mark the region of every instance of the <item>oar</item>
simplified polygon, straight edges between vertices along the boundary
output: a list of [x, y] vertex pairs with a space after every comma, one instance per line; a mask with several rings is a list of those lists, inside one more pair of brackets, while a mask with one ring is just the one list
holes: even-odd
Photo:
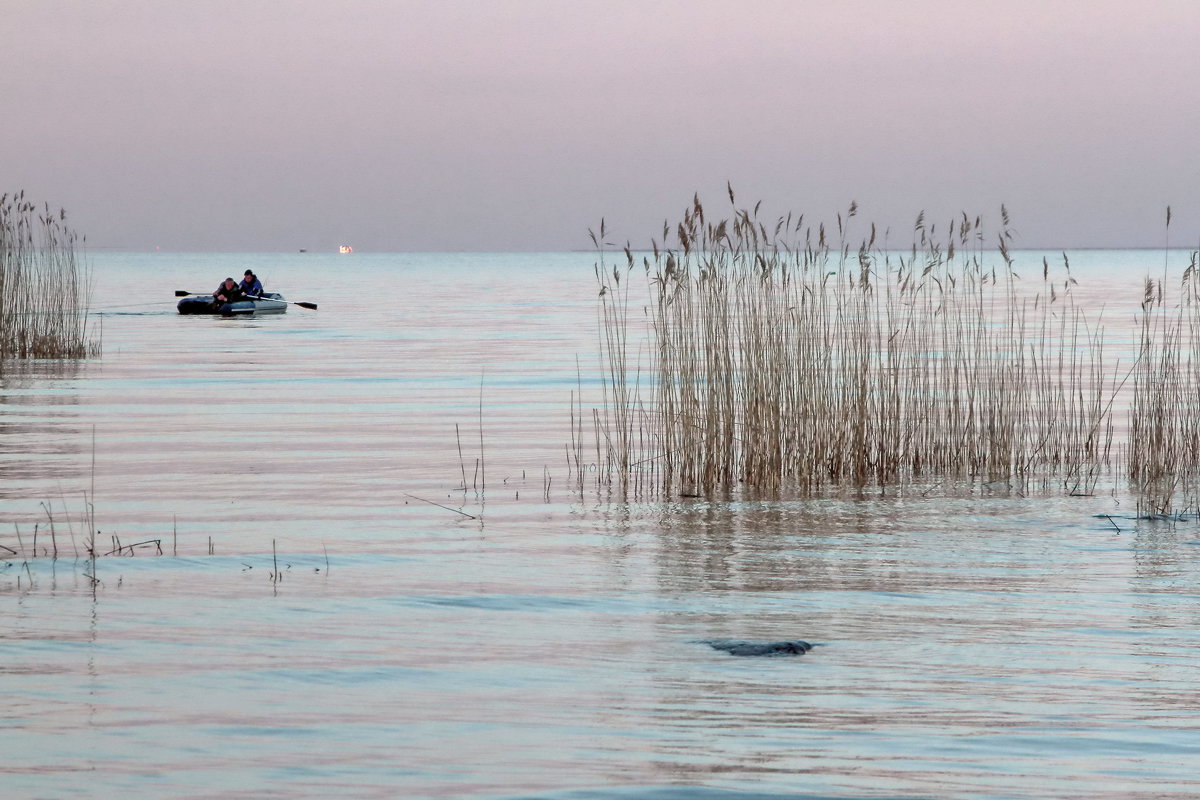
[[[284, 301], [307, 309], [318, 310], [317, 304], [308, 302], [288, 301]], [[196, 296], [203, 296], [202, 294], [189, 292], [184, 290], [175, 290], [175, 297]], [[273, 298], [264, 298], [260, 296], [246, 296], [250, 299], [270, 300]]]

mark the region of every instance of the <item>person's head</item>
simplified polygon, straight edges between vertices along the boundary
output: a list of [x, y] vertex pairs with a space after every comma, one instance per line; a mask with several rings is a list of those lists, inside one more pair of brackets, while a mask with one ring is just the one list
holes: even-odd
[[255, 280], [256, 278], [252, 270], [248, 269], [244, 271], [244, 280], [251, 282]]
[[232, 288], [236, 286], [236, 281], [231, 277], [227, 277], [224, 282], [225, 288]]

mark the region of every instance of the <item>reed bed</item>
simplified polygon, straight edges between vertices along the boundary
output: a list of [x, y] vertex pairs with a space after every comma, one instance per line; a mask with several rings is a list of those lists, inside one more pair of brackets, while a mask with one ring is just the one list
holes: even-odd
[[[1069, 261], [1042, 264], [1040, 280], [1018, 277], [1009, 249], [1012, 235], [1006, 210], [999, 230], [988, 232], [981, 218], [962, 214], [939, 232], [920, 215], [914, 225], [912, 246], [898, 253], [871, 224], [853, 246], [854, 204], [828, 229], [792, 215], [766, 221], [754, 210], [737, 209], [730, 189], [731, 215], [711, 222], [697, 197], [676, 226], [666, 225], [648, 253], [610, 260], [603, 227], [593, 238], [602, 254], [595, 273], [599, 287], [600, 358], [605, 381], [602, 407], [594, 412], [600, 481], [627, 495], [708, 496], [742, 486], [758, 491], [811, 493], [831, 486], [884, 489], [912, 480], [1020, 481], [1058, 479], [1072, 492], [1089, 493], [1110, 458], [1113, 430], [1111, 408], [1118, 382], [1104, 368], [1103, 329], [1075, 303]], [[573, 412], [576, 481], [584, 485], [581, 413]], [[645, 293], [630, 288], [644, 277]]]
[[52, 212], [47, 204], [40, 210], [21, 193], [0, 196], [0, 372], [7, 359], [75, 359], [98, 355], [100, 346], [89, 325], [90, 282], [88, 272], [79, 258], [80, 238], [67, 224], [65, 211]]
[[1168, 279], [1146, 279], [1138, 330], [1138, 347], [1142, 355], [1134, 371], [1129, 423], [1128, 474], [1137, 491], [1139, 516], [1174, 517], [1189, 513], [1200, 513], [1200, 273], [1200, 254], [1194, 252], [1181, 280], [1177, 300], [1172, 304]]

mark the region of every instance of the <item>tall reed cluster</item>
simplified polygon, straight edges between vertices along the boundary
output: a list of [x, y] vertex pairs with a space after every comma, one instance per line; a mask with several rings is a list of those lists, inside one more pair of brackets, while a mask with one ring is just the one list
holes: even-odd
[[1140, 516], [1171, 516], [1183, 510], [1200, 511], [1200, 262], [1195, 251], [1180, 283], [1178, 300], [1172, 302], [1165, 272], [1161, 280], [1146, 278], [1138, 330], [1138, 345], [1141, 355], [1133, 374], [1129, 421], [1128, 472], [1137, 492]]
[[[853, 246], [850, 231], [858, 211], [853, 204], [830, 231], [790, 215], [764, 222], [754, 210], [735, 207], [729, 217], [710, 221], [697, 197], [674, 228], [666, 224], [649, 252], [609, 261], [602, 230], [597, 238], [601, 360], [605, 379], [605, 401], [595, 416], [601, 475], [626, 494], [711, 494], [743, 484], [765, 491], [813, 491], [826, 486], [885, 487], [908, 479], [967, 479], [989, 481], [1057, 475], [1074, 491], [1088, 491], [1108, 458], [1113, 434], [1110, 409], [1114, 386], [1103, 369], [1103, 338], [1074, 301], [1069, 261], [1054, 270], [1043, 261], [1040, 280], [1022, 281], [1013, 268], [1007, 212], [998, 231], [988, 234], [981, 218], [954, 218], [941, 235], [921, 215], [914, 226], [912, 246], [901, 252], [889, 248], [872, 225]], [[584, 481], [582, 413], [576, 417], [576, 479]], [[644, 276], [646, 293], [630, 288]]]
[[89, 276], [77, 253], [81, 243], [77, 234], [67, 226], [65, 211], [52, 212], [48, 205], [39, 210], [35, 204], [26, 200], [23, 192], [0, 196], [0, 371], [6, 358], [74, 359], [96, 354], [100, 348], [89, 327]]

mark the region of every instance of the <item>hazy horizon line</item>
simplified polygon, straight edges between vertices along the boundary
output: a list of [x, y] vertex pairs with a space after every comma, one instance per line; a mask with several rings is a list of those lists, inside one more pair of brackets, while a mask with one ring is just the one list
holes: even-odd
[[[538, 254], [599, 253], [598, 248], [466, 249], [422, 249], [378, 250], [358, 249], [348, 253], [340, 253], [337, 248], [321, 249], [306, 248], [298, 249], [264, 249], [260, 250], [230, 249], [205, 250], [157, 248], [146, 249], [117, 246], [88, 246], [79, 247], [82, 253], [95, 252], [142, 254], [217, 255], [266, 254], [321, 255], [340, 255], [351, 257], [358, 255], [451, 254]], [[1165, 247], [1161, 245], [1135, 245], [1113, 246], [1085, 245], [1009, 246], [1008, 251], [1012, 253], [1029, 252], [1128, 251], [1169, 252], [1195, 252], [1200, 249], [1200, 245], [1181, 246], [1172, 244]], [[908, 252], [913, 249], [910, 245], [902, 247], [871, 248], [870, 252]], [[606, 254], [623, 253], [625, 245], [610, 244], [603, 249]], [[654, 253], [654, 246], [628, 247], [630, 253]], [[659, 252], [679, 252], [682, 248], [677, 246], [665, 247], [659, 246]], [[983, 251], [999, 251], [995, 245], [987, 245]], [[975, 248], [960, 248], [960, 252], [972, 252]], [[835, 252], [840, 248], [829, 246], [830, 252]], [[852, 246], [851, 253], [857, 253], [859, 248]]]

